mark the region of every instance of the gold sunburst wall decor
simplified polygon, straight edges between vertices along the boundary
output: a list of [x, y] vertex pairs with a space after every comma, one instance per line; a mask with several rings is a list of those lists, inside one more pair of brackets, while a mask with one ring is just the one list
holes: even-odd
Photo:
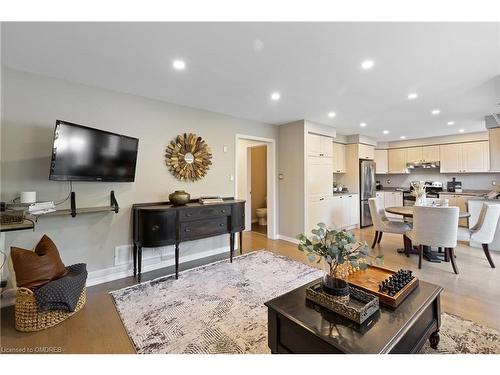
[[212, 156], [210, 149], [204, 140], [195, 134], [191, 133], [185, 133], [178, 136], [170, 142], [166, 149], [165, 156], [165, 162], [171, 173], [178, 179], [184, 181], [196, 181], [204, 177], [210, 168]]

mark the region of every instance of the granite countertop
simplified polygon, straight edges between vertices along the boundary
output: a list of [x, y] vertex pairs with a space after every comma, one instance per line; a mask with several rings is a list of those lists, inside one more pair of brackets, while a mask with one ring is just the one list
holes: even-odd
[[463, 189], [462, 192], [450, 192], [444, 191], [441, 193], [439, 194], [445, 194], [460, 195], [469, 196], [480, 197], [490, 192], [492, 190], [488, 190], [468, 189]]
[[384, 187], [380, 190], [375, 190], [379, 192], [380, 191], [393, 192], [398, 191], [400, 192], [407, 191], [411, 190], [409, 188], [397, 187]]

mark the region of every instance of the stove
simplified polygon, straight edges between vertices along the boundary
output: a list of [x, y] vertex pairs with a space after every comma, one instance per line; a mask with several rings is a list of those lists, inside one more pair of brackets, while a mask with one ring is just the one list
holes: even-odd
[[439, 198], [439, 193], [443, 191], [443, 183], [436, 181], [412, 181], [410, 185], [410, 190], [403, 192], [403, 204], [406, 206], [414, 206], [416, 198], [413, 196], [411, 194], [414, 189], [411, 185], [415, 182], [420, 182], [425, 184], [426, 190], [426, 197], [431, 198]]

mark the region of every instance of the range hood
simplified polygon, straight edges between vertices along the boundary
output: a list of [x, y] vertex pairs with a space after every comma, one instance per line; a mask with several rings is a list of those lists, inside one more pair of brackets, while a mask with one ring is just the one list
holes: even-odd
[[438, 161], [434, 161], [436, 162], [425, 162], [411, 163], [407, 163], [407, 169], [410, 171], [414, 169], [439, 169], [440, 165], [440, 162]]

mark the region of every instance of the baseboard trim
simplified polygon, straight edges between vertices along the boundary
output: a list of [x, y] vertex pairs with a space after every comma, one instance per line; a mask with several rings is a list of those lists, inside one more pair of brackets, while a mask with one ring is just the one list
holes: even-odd
[[279, 234], [278, 236], [277, 234], [277, 239], [282, 240], [293, 243], [294, 244], [299, 244], [299, 240], [296, 239], [291, 237]]
[[[86, 284], [87, 287], [104, 283], [131, 276], [133, 276], [133, 263], [129, 261], [129, 263], [118, 266], [108, 268], [89, 272]], [[180, 264], [191, 261], [205, 258], [211, 256], [220, 254], [225, 252], [229, 253], [229, 246], [205, 251], [184, 256], [180, 256], [179, 261]], [[143, 265], [142, 270], [143, 273], [170, 266], [175, 265], [175, 260], [172, 258], [164, 261], [156, 262], [149, 264]]]
[[[121, 265], [94, 271], [89, 272], [88, 275], [86, 285], [88, 287], [108, 282], [127, 277], [133, 276], [133, 263], [129, 262]], [[229, 246], [223, 247], [187, 255], [183, 256], [180, 256], [179, 263], [181, 264], [187, 262], [204, 258], [224, 253], [229, 253]], [[173, 258], [167, 260], [156, 262], [149, 264], [143, 265], [142, 272], [147, 272], [166, 267], [175, 265], [175, 261]], [[13, 305], [15, 302], [15, 289], [13, 288], [4, 291], [0, 300], [0, 308]]]

